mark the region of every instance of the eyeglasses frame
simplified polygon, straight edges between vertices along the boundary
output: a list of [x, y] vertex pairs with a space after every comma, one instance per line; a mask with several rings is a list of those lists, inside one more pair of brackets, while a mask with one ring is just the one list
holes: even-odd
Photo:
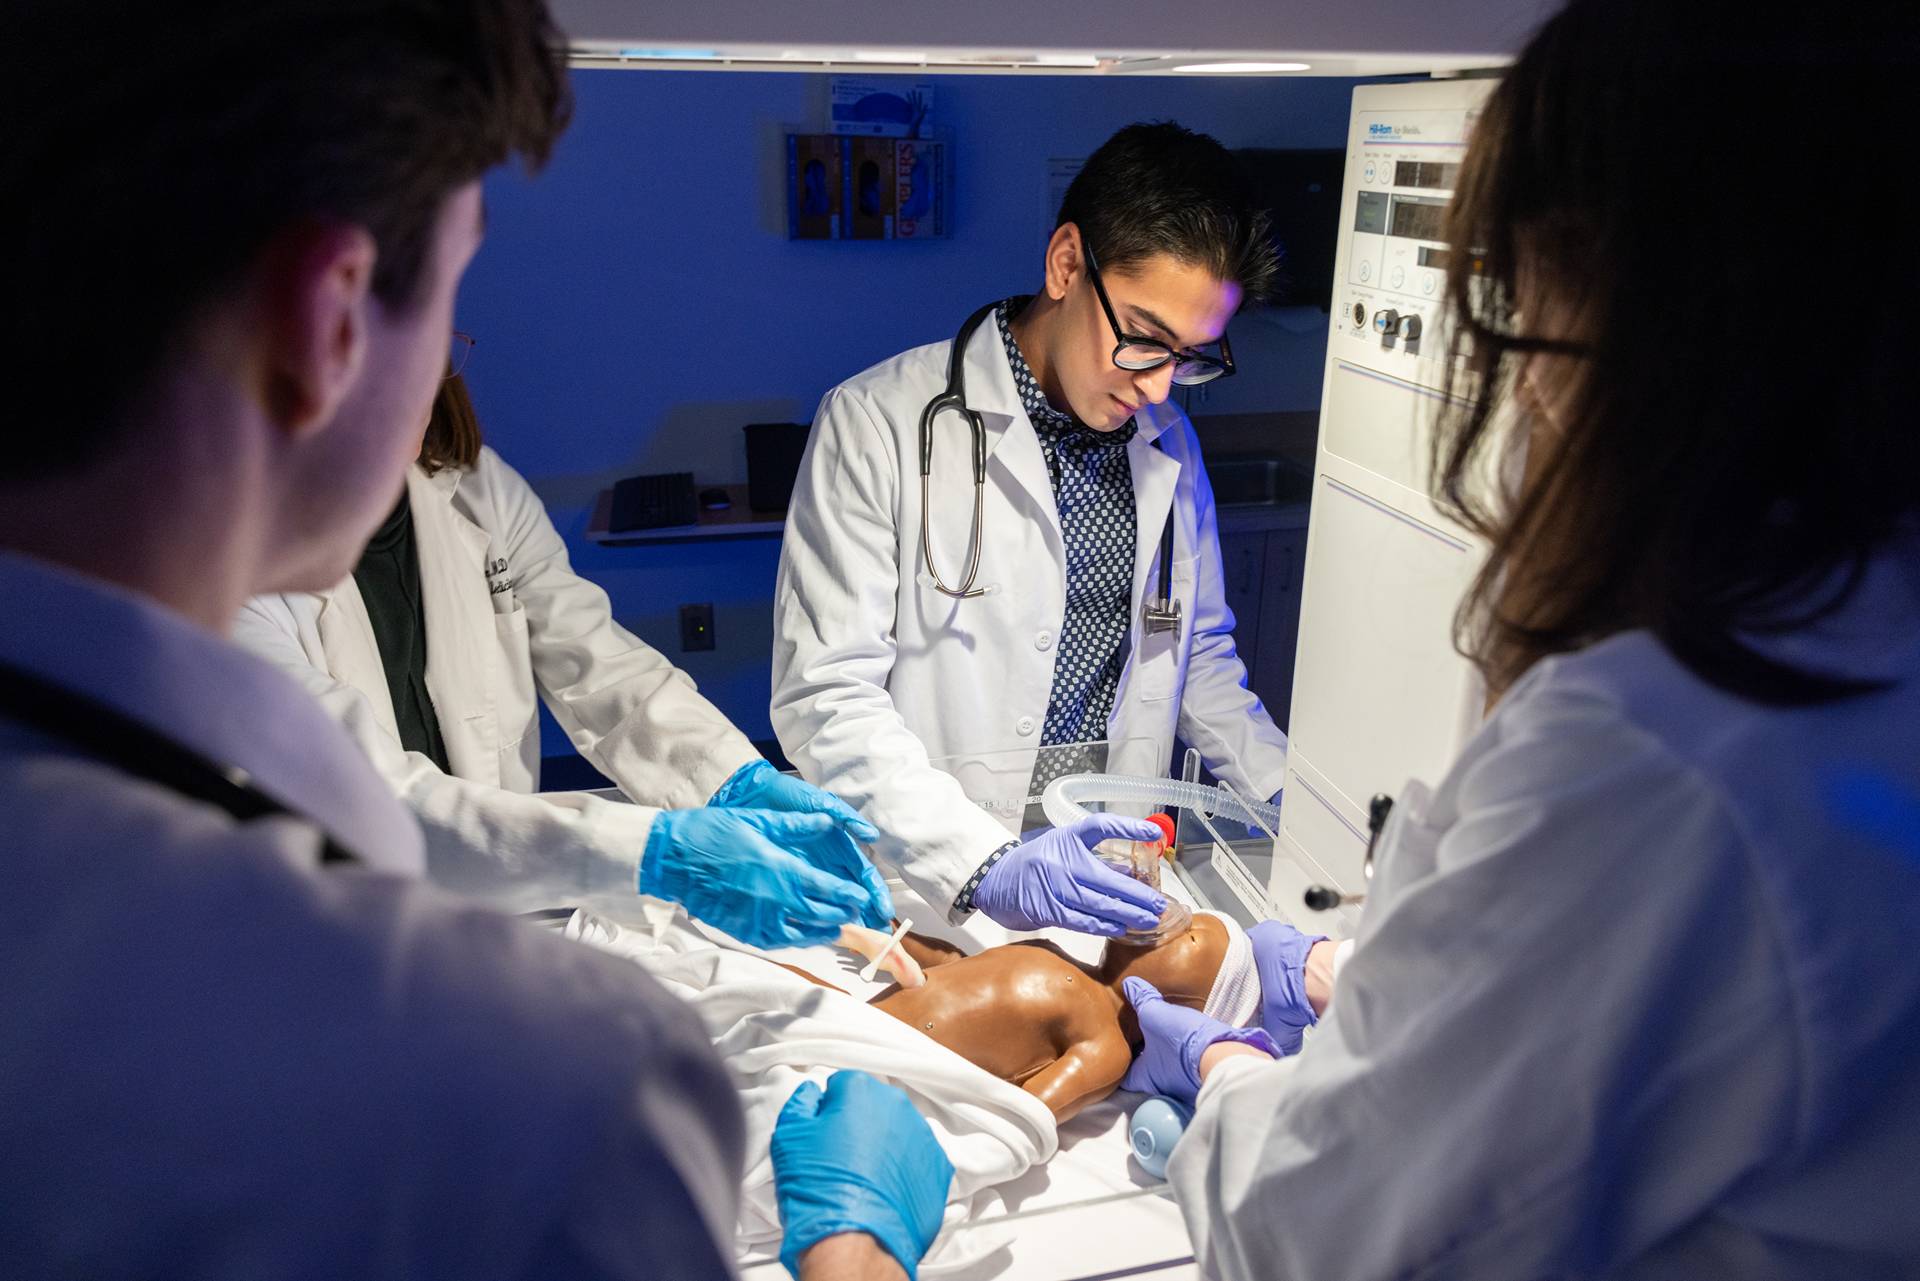
[[[1116, 339], [1112, 357], [1114, 365], [1129, 372], [1152, 372], [1170, 363], [1176, 364], [1173, 380], [1177, 385], [1195, 386], [1236, 374], [1237, 368], [1232, 357], [1230, 343], [1224, 331], [1219, 338], [1220, 354], [1218, 358], [1199, 352], [1182, 352], [1159, 340], [1141, 335], [1128, 334], [1121, 329], [1115, 309], [1106, 290], [1092, 249], [1082, 235], [1081, 247], [1091, 281]], [[1121, 350], [1130, 346], [1147, 346], [1167, 352], [1166, 359], [1145, 368], [1135, 368], [1121, 363], [1119, 358]], [[1201, 378], [1182, 381], [1177, 372], [1177, 365], [1182, 361], [1197, 361], [1218, 371]]]

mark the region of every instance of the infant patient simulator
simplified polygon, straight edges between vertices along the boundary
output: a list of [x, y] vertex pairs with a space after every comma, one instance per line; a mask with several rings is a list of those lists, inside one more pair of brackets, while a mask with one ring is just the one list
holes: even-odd
[[[901, 949], [926, 970], [920, 988], [857, 988], [871, 1003], [818, 976], [701, 929], [670, 903], [650, 903], [644, 919], [621, 924], [593, 912], [575, 912], [566, 935], [630, 959], [699, 1015], [741, 1093], [748, 1155], [735, 1236], [741, 1254], [774, 1247], [782, 1236], [767, 1146], [780, 1112], [802, 1080], [822, 1081], [841, 1068], [866, 1071], [905, 1089], [955, 1167], [943, 1233], [920, 1267], [922, 1281], [965, 1270], [1012, 1238], [1017, 1229], [1002, 1220], [1010, 1207], [1002, 1190], [1059, 1151], [1059, 1123], [1114, 1091], [1127, 1068], [1139, 1034], [1118, 985], [1130, 973], [1152, 982], [1171, 1000], [1197, 1005], [1235, 1025], [1246, 1025], [1259, 1010], [1260, 994], [1250, 945], [1237, 925], [1197, 912], [1189, 929], [1153, 948], [1110, 944], [1097, 965], [1080, 965], [1044, 943], [1007, 944], [969, 957], [942, 943], [911, 935], [893, 946], [890, 933], [876, 932], [854, 949], [902, 977]], [[1085, 1148], [1087, 1160], [1126, 1162], [1124, 1135], [1116, 1152]]]
[[1129, 975], [1150, 982], [1168, 1001], [1203, 1010], [1235, 1026], [1247, 1023], [1258, 1009], [1260, 991], [1249, 942], [1237, 925], [1213, 913], [1195, 913], [1186, 929], [1147, 945], [1111, 940], [1097, 965], [1079, 963], [1050, 942], [1028, 941], [1006, 944], [969, 956], [946, 944], [909, 933], [900, 945], [924, 973], [923, 984], [884, 990], [870, 1003], [988, 1072], [1038, 1097], [1059, 1123], [1108, 1096], [1119, 1085], [1142, 1041], [1137, 1021], [1120, 985]]

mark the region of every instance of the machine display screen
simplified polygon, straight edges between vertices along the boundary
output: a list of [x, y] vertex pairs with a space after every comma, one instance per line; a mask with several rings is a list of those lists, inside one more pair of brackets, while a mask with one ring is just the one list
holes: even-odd
[[1424, 245], [1417, 249], [1417, 264], [1422, 267], [1429, 267], [1444, 271], [1448, 267], [1450, 255], [1448, 249]]
[[1354, 231], [1382, 235], [1387, 229], [1388, 197], [1383, 193], [1361, 191], [1357, 195]]
[[1420, 161], [1397, 161], [1395, 165], [1394, 185], [1419, 188], [1453, 190], [1460, 170], [1460, 164]]
[[1397, 197], [1392, 200], [1388, 231], [1389, 235], [1425, 240], [1441, 240], [1446, 206], [1444, 201]]

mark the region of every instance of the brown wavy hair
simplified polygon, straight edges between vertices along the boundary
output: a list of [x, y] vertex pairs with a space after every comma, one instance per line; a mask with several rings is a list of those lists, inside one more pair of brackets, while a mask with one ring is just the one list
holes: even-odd
[[462, 375], [454, 374], [442, 381], [433, 403], [428, 426], [418, 458], [420, 464], [430, 476], [445, 467], [468, 469], [476, 463], [482, 443], [480, 426]]
[[[1868, 234], [1890, 129], [1909, 114], [1905, 100], [1920, 64], [1920, 4], [1865, 0], [1842, 6], [1757, 6], [1725, 0], [1575, 0], [1541, 29], [1491, 96], [1477, 123], [1449, 213], [1450, 408], [1442, 411], [1433, 457], [1440, 504], [1490, 543], [1490, 556], [1456, 618], [1456, 641], [1498, 696], [1537, 660], [1644, 628], [1701, 679], [1753, 701], [1789, 705], [1843, 698], [1864, 686], [1765, 659], [1749, 640], [1801, 628], [1843, 605], [1870, 557], [1920, 505], [1920, 430], [1901, 386], [1913, 359], [1907, 310], [1920, 292], [1920, 257], [1896, 248], [1893, 201], [1880, 236]], [[1573, 372], [1552, 433], [1522, 431], [1531, 414], [1514, 400], [1521, 369], [1541, 353]], [[1476, 478], [1515, 474], [1512, 449], [1528, 448], [1523, 478], [1489, 486]], [[1528, 305], [1556, 321], [1551, 337], [1529, 327]]]
[[[0, 309], [0, 379], [10, 388], [13, 422], [61, 424], [59, 431], [11, 431], [0, 465], [0, 483], [71, 472], [97, 460], [134, 428], [142, 393], [201, 309], [245, 283], [285, 228], [314, 222], [364, 227], [379, 245], [371, 289], [394, 310], [414, 307], [435, 227], [449, 194], [514, 154], [536, 169], [547, 158], [571, 111], [563, 41], [542, 0], [200, 0], [187, 12], [151, 4], [7, 0], [0, 13], [0, 239], [9, 249], [9, 289], [20, 305]], [[102, 74], [98, 57], [105, 48], [135, 52]]]

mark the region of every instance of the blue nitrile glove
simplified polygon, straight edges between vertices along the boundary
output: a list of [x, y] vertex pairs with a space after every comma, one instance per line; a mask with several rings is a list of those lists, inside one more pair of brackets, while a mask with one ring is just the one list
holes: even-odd
[[1290, 925], [1270, 920], [1254, 925], [1248, 932], [1262, 993], [1260, 1025], [1270, 1033], [1285, 1055], [1299, 1051], [1305, 1028], [1318, 1022], [1308, 999], [1303, 971], [1309, 951], [1315, 943], [1325, 941], [1326, 936], [1307, 936]]
[[843, 839], [824, 840], [793, 851], [824, 872], [860, 883], [872, 900], [863, 912], [864, 923], [872, 928], [891, 930], [895, 912], [888, 886], [855, 842], [870, 844], [879, 839], [879, 831], [838, 797], [799, 778], [783, 774], [761, 759], [742, 766], [714, 793], [709, 806], [824, 814], [836, 819]]
[[1069, 826], [1051, 829], [1031, 837], [1001, 857], [989, 870], [973, 893], [972, 906], [1005, 928], [1028, 931], [1053, 926], [1113, 938], [1130, 930], [1151, 930], [1167, 907], [1164, 895], [1100, 862], [1089, 847], [1109, 838], [1138, 841], [1160, 841], [1162, 831], [1146, 821], [1098, 812]]
[[681, 903], [693, 917], [759, 947], [795, 946], [834, 940], [843, 925], [860, 921], [872, 906], [870, 893], [857, 883], [820, 870], [798, 852], [847, 838], [830, 815], [710, 807], [659, 812], [649, 831], [638, 876], [638, 892]]
[[829, 1077], [825, 1089], [810, 1081], [800, 1084], [781, 1111], [770, 1144], [778, 1209], [785, 1230], [779, 1259], [797, 1279], [800, 1254], [826, 1237], [846, 1232], [869, 1233], [914, 1279], [918, 1263], [939, 1232], [953, 1167], [904, 1091], [860, 1071], [842, 1070]]
[[1168, 1003], [1157, 989], [1144, 980], [1128, 976], [1123, 982], [1123, 992], [1134, 1008], [1145, 1043], [1122, 1081], [1122, 1088], [1143, 1093], [1164, 1095], [1191, 1106], [1200, 1088], [1200, 1059], [1209, 1046], [1225, 1039], [1251, 1044], [1278, 1059], [1280, 1052], [1272, 1037], [1261, 1028], [1239, 1029], [1184, 1006]]

